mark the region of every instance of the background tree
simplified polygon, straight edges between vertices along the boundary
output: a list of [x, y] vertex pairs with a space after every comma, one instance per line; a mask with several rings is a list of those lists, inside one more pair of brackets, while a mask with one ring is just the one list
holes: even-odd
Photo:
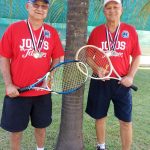
[[[69, 95], [63, 95], [62, 100], [61, 120], [59, 136], [58, 137], [58, 141], [56, 146], [56, 150], [83, 150], [84, 147], [83, 142], [82, 126], [83, 114], [83, 93], [84, 89], [82, 87], [81, 89], [74, 93]], [[67, 22], [66, 43], [66, 49], [65, 59], [74, 59], [75, 53], [80, 47], [86, 44], [87, 35], [88, 5], [88, 0], [68, 0], [68, 5]]]

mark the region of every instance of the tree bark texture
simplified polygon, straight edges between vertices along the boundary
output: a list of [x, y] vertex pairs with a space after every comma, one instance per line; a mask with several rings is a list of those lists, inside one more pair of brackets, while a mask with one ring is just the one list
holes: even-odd
[[[81, 88], [81, 89], [74, 93], [66, 95], [63, 95], [62, 102], [61, 118], [60, 129], [56, 146], [55, 150], [82, 150], [84, 149], [83, 138], [82, 126], [83, 118], [83, 101], [84, 87]], [[65, 55], [65, 59], [74, 59], [76, 51], [82, 46], [86, 44], [87, 37], [88, 7], [89, 1], [87, 0], [68, 0], [68, 4], [67, 23], [66, 44]]]

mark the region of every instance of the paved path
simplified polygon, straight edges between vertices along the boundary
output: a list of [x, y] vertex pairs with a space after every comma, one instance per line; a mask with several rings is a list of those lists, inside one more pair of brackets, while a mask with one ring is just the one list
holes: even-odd
[[141, 59], [140, 66], [146, 66], [150, 67], [150, 56], [142, 56]]

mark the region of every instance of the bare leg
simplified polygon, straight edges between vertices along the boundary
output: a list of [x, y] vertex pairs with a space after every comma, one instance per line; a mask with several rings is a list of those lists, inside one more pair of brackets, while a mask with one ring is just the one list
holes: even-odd
[[124, 122], [120, 120], [120, 131], [122, 146], [122, 150], [130, 150], [131, 149], [132, 139], [132, 122]]
[[46, 129], [44, 128], [35, 128], [35, 137], [37, 145], [39, 148], [43, 148], [45, 143], [46, 131]]
[[96, 132], [97, 140], [98, 144], [101, 144], [105, 143], [105, 125], [106, 117], [101, 119], [96, 120]]
[[14, 133], [10, 133], [10, 146], [11, 148], [9, 149], [14, 150], [21, 150], [21, 142], [22, 136], [22, 132], [12, 132]]

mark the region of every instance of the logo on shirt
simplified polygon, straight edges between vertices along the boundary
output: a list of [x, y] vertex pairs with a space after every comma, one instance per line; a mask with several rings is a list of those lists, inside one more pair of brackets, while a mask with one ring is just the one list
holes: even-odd
[[46, 38], [50, 38], [51, 34], [48, 30], [44, 30], [44, 35]]
[[122, 32], [122, 37], [125, 38], [129, 38], [129, 32], [125, 30], [125, 31]]
[[[19, 44], [20, 51], [24, 53], [22, 53], [22, 58], [25, 58], [29, 56], [33, 56], [33, 55], [35, 51], [33, 47], [32, 40], [30, 39], [22, 39], [22, 42], [20, 46]], [[46, 51], [49, 49], [49, 43], [46, 41], [44, 41], [42, 46], [41, 49], [40, 48], [38, 52], [41, 52], [42, 56], [42, 57], [46, 57], [47, 53]], [[42, 49], [42, 53], [41, 51]]]
[[116, 48], [113, 50], [109, 49], [107, 41], [103, 41], [105, 42], [101, 42], [101, 48], [106, 52], [104, 53], [109, 53], [107, 54], [111, 53], [111, 56], [118, 57], [122, 57], [124, 52], [126, 48], [126, 42], [124, 41], [118, 41], [116, 44]]

